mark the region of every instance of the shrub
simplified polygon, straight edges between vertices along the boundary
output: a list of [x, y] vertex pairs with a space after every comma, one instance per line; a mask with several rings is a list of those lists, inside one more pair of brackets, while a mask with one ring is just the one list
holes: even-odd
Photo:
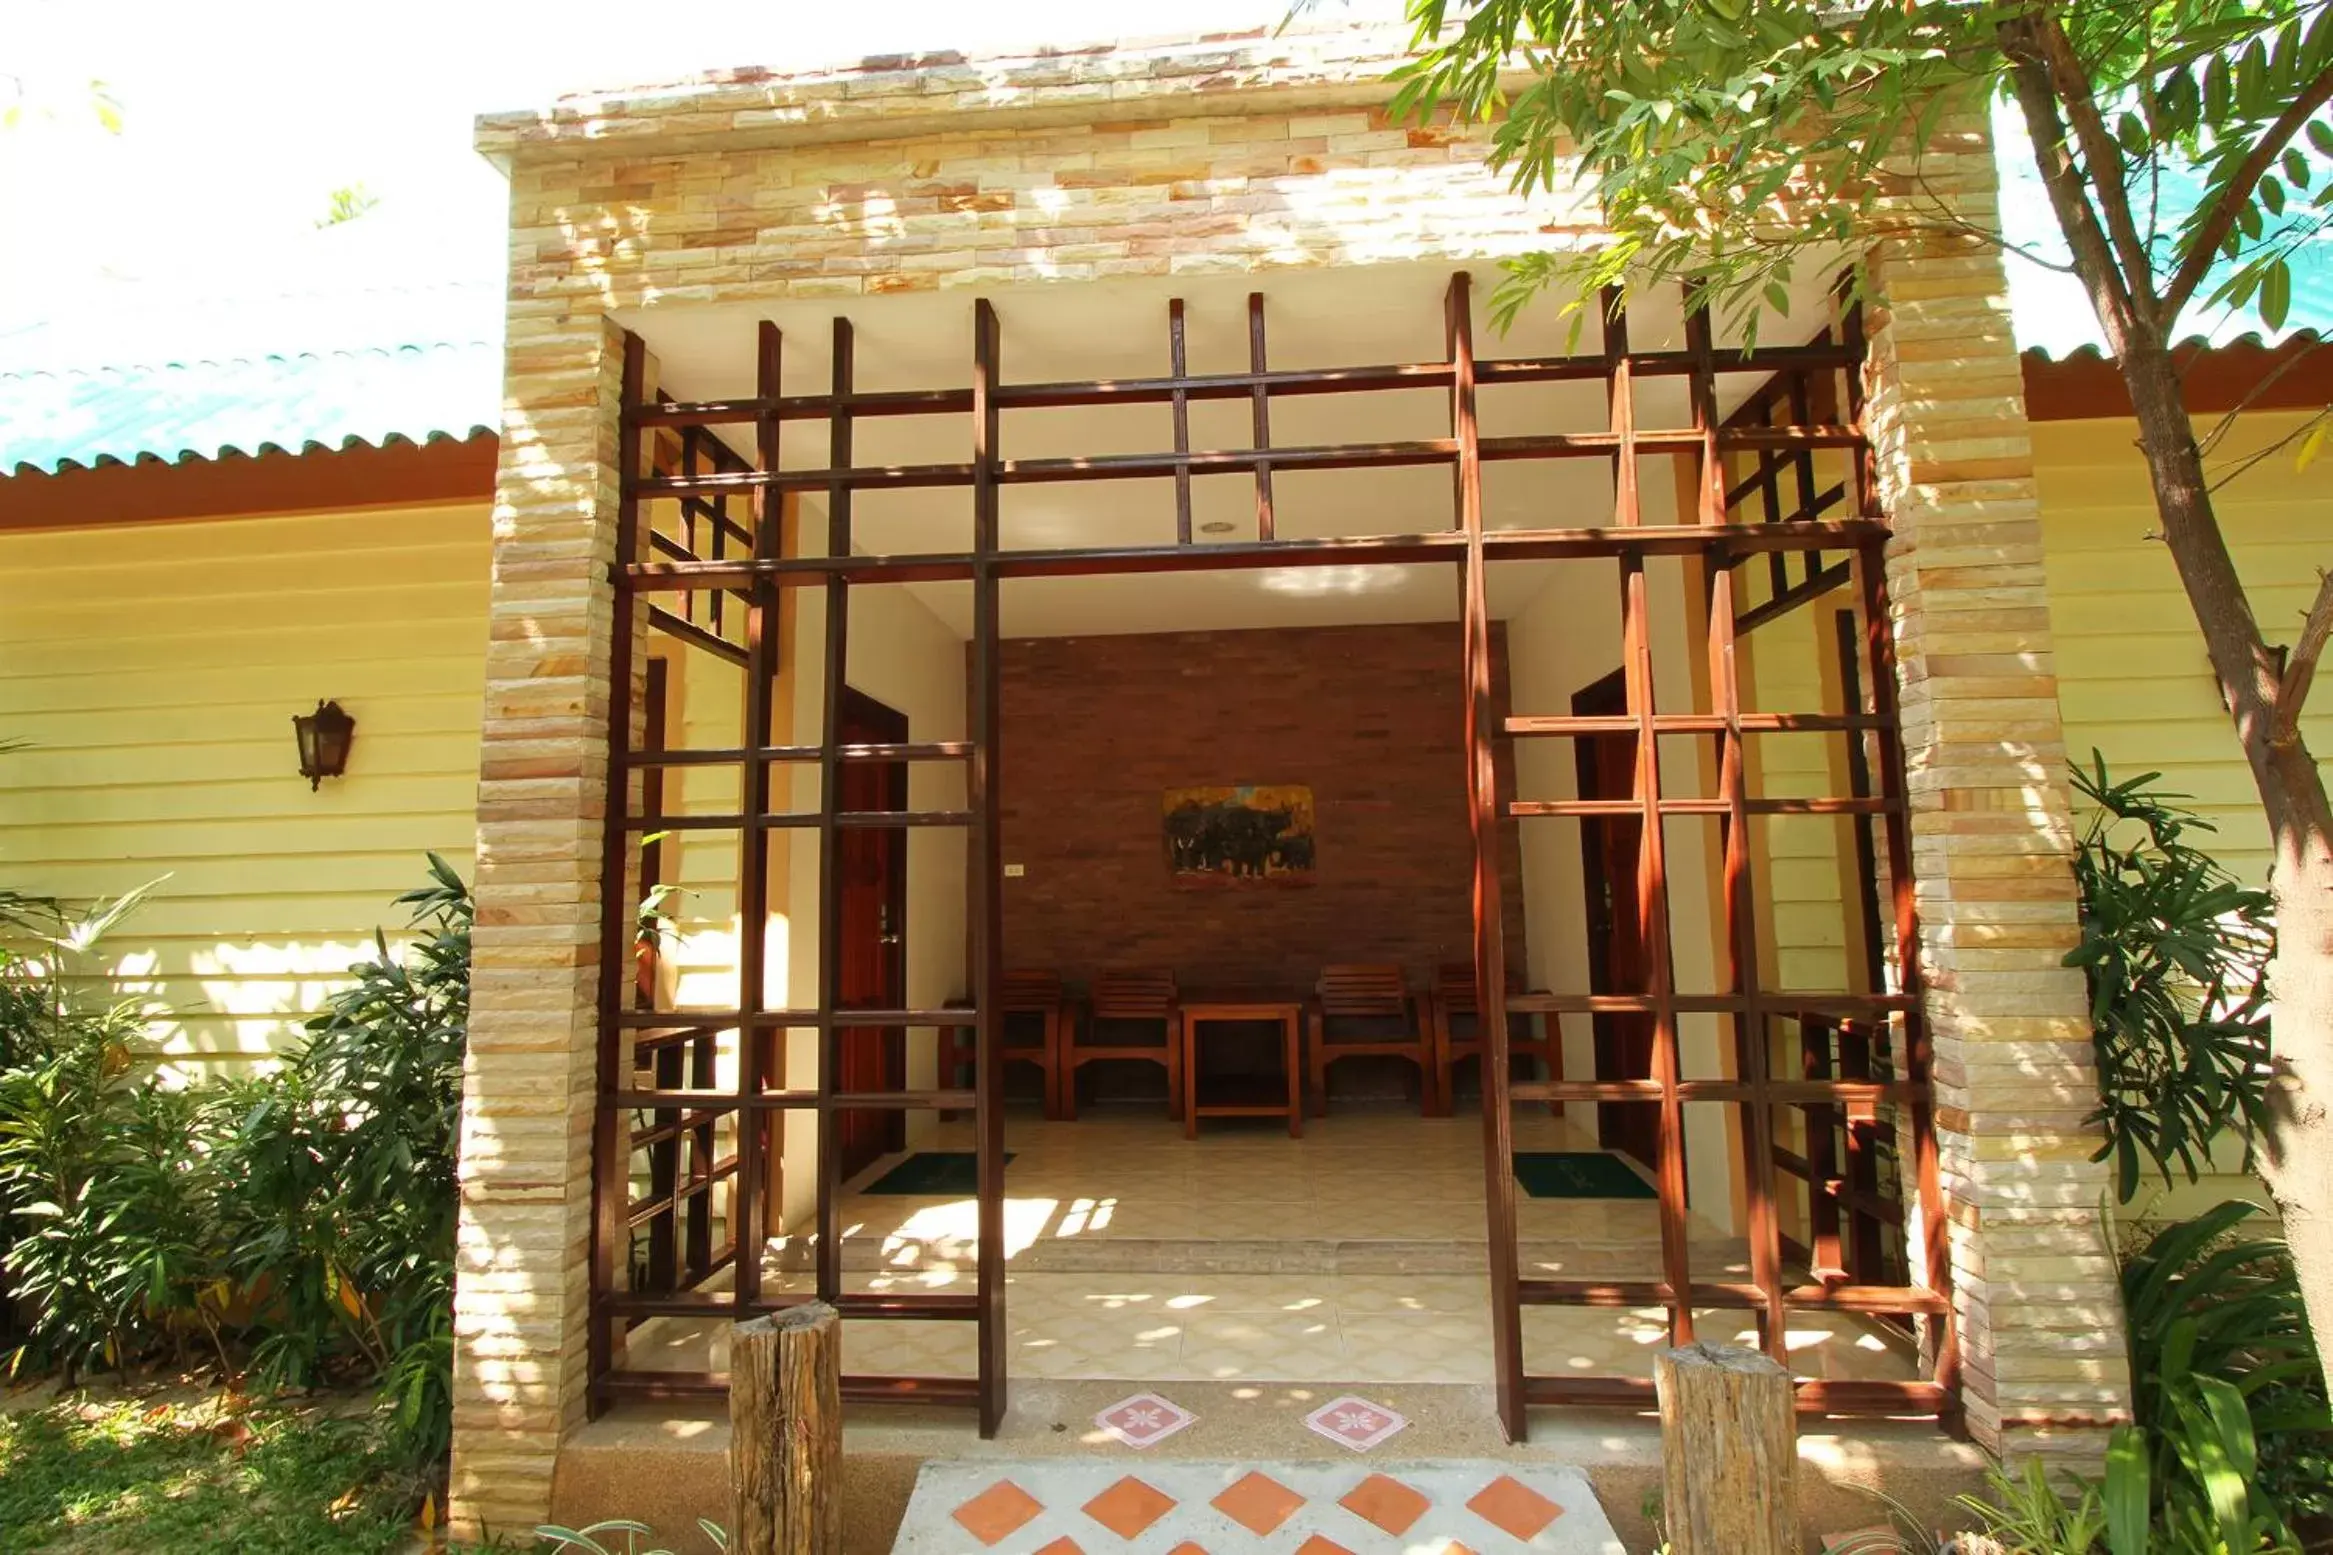
[[2288, 1248], [2277, 1238], [2237, 1236], [2257, 1207], [2231, 1200], [2191, 1220], [2164, 1225], [2125, 1263], [2121, 1279], [2134, 1388], [2134, 1417], [2148, 1440], [2150, 1481], [2159, 1517], [2205, 1529], [2240, 1516], [2257, 1523], [2265, 1536], [2290, 1541], [2292, 1522], [2333, 1512], [2333, 1433], [2318, 1356]]
[[2083, 907], [2082, 942], [2065, 960], [2087, 972], [2101, 1103], [2092, 1116], [2106, 1136], [2096, 1158], [2114, 1157], [2120, 1199], [2132, 1200], [2148, 1163], [2170, 1184], [2175, 1166], [2193, 1183], [2209, 1165], [2212, 1143], [2229, 1131], [2244, 1140], [2248, 1170], [2255, 1134], [2266, 1123], [2269, 1044], [2265, 974], [2274, 945], [2272, 897], [2242, 884], [2189, 839], [2213, 828], [2157, 788], [2158, 772], [2115, 783], [2096, 751], [2090, 773], [2074, 767], [2073, 784], [2095, 807], [2081, 839], [2074, 864]]
[[11, 1364], [58, 1367], [69, 1380], [90, 1363], [120, 1367], [166, 1351], [185, 1362], [198, 1343], [231, 1375], [242, 1356], [262, 1388], [369, 1382], [383, 1391], [396, 1457], [417, 1470], [442, 1462], [450, 1442], [451, 1296], [457, 1209], [456, 1146], [468, 1006], [472, 910], [467, 886], [433, 854], [428, 885], [400, 897], [418, 941], [399, 954], [379, 935], [377, 958], [359, 965], [276, 1071], [182, 1089], [133, 1072], [146, 1016], [134, 1005], [77, 1010], [44, 962], [0, 955], [0, 1238], [0, 1258], [22, 1317]]
[[351, 969], [353, 983], [333, 997], [278, 1073], [227, 1083], [214, 1107], [233, 1122], [219, 1143], [223, 1219], [233, 1268], [262, 1304], [253, 1368], [265, 1383], [307, 1385], [350, 1370], [384, 1384], [414, 1462], [434, 1462], [450, 1444], [451, 1298], [458, 1198], [456, 1176], [461, 1077], [468, 1013], [472, 905], [466, 884], [441, 858], [430, 855], [431, 884], [399, 897], [419, 937], [401, 958], [381, 938], [378, 957]]

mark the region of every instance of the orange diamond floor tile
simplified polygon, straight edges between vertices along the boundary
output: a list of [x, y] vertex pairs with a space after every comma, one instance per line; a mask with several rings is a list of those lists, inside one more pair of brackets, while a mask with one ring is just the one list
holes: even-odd
[[1623, 1548], [1583, 1477], [1572, 1467], [1465, 1460], [1328, 1462], [1143, 1461], [1120, 1449], [1082, 1458], [932, 1462], [924, 1466], [893, 1551], [899, 1555], [1300, 1555], [1623, 1555]]

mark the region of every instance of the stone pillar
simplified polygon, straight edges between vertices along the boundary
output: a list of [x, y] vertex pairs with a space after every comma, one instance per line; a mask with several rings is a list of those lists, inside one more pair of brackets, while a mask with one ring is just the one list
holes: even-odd
[[[2083, 1120], [2097, 1099], [2083, 975], [2062, 965], [2080, 922], [2070, 860], [2074, 833], [2043, 564], [2039, 498], [2000, 252], [1988, 244], [1940, 229], [1886, 243], [1873, 256], [1868, 410], [1884, 498], [1894, 526], [1886, 568], [1899, 666], [1927, 1017], [1935, 1041], [1938, 1126], [1969, 1429], [1981, 1443], [2009, 1454], [2048, 1451], [2082, 1459], [2103, 1451], [2103, 1426], [2128, 1416], [2129, 1391], [2116, 1272], [2099, 1207], [2109, 1195], [2108, 1167], [2089, 1161], [2100, 1134]], [[1995, 170], [1982, 117], [1950, 122], [1921, 163], [1923, 201], [1949, 200], [1967, 220], [1990, 227], [1996, 219]]]
[[608, 568], [614, 556], [622, 335], [601, 313], [519, 297], [510, 305], [503, 427], [496, 489], [480, 791], [472, 1008], [462, 1116], [461, 1209], [455, 1306], [454, 1455], [448, 1514], [457, 1539], [491, 1532], [526, 1542], [547, 1512], [557, 1446], [583, 1416], [601, 861], [613, 607]]

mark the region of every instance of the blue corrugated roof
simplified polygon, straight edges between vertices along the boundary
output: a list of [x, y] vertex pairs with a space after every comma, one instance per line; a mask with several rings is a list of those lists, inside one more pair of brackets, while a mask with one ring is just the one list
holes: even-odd
[[41, 470], [244, 453], [467, 437], [496, 426], [501, 370], [500, 343], [472, 342], [244, 360], [101, 369], [94, 372], [0, 375], [0, 471]]
[[149, 280], [95, 279], [77, 295], [43, 297], [38, 314], [0, 319], [0, 474], [163, 460], [456, 438], [497, 429], [500, 415], [503, 290], [499, 261], [493, 250], [453, 252], [443, 233], [375, 214], [256, 255], [222, 256], [210, 276], [181, 274]]
[[[2296, 251], [2291, 264], [2291, 299], [2283, 328], [2268, 331], [2253, 310], [2236, 311], [2204, 302], [2230, 271], [2225, 263], [2213, 271], [2178, 321], [2177, 338], [2219, 346], [2247, 339], [2272, 345], [2299, 334], [2333, 335], [2333, 242], [2321, 235]], [[2105, 349], [2103, 335], [2085, 291], [2072, 276], [2011, 253], [2003, 258], [2009, 280], [2013, 330], [2019, 348], [2056, 359]], [[2065, 263], [2068, 252], [2019, 119], [2006, 107], [1995, 114], [1994, 124], [2000, 170], [2000, 206], [2004, 235], [2012, 245], [2053, 264]], [[2167, 234], [2200, 202], [2204, 182], [2199, 174], [2167, 171], [2161, 183], [2158, 228]]]
[[[0, 475], [102, 465], [470, 436], [499, 426], [504, 295], [499, 252], [484, 244], [458, 242], [421, 211], [405, 219], [384, 210], [255, 254], [209, 255], [216, 276], [94, 282], [79, 295], [41, 297], [32, 315], [0, 316]], [[2060, 358], [2103, 346], [2092, 310], [2073, 278], [2011, 256], [2007, 263], [2018, 347]], [[2333, 336], [2333, 243], [2319, 242], [2296, 262], [2287, 326], [2265, 333], [2255, 317], [2197, 305], [2181, 320], [2183, 336], [2223, 344], [2248, 336], [2272, 342], [2302, 332]], [[2064, 248], [2018, 125], [2000, 117], [2003, 223], [2012, 243], [2061, 259]]]

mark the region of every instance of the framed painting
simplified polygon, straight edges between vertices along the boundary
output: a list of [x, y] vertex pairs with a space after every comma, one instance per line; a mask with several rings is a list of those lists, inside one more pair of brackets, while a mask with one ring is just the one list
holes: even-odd
[[1259, 881], [1287, 884], [1310, 884], [1314, 868], [1314, 801], [1310, 788], [1297, 785], [1238, 785], [1166, 789], [1162, 805], [1169, 876], [1178, 884]]

